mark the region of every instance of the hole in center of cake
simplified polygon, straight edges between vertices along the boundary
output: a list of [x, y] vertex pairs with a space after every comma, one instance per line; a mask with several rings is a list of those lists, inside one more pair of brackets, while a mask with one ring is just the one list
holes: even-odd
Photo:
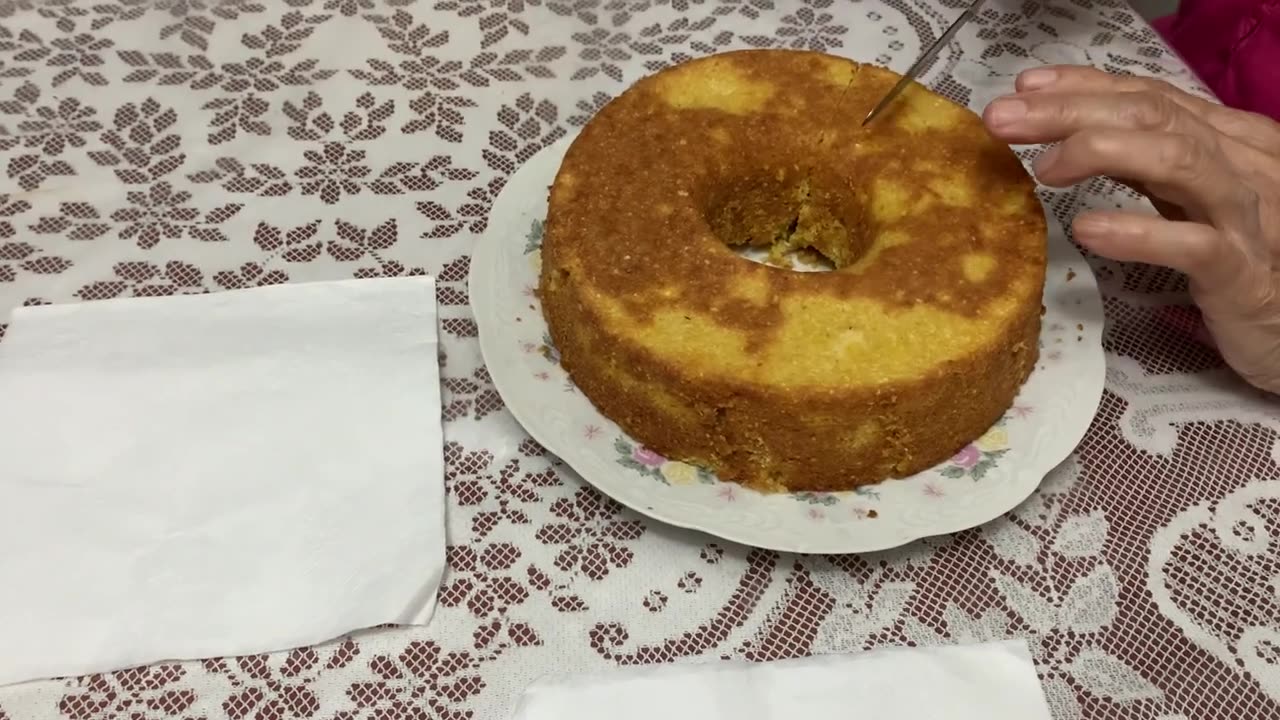
[[731, 185], [709, 208], [708, 219], [717, 238], [749, 260], [787, 269], [802, 271], [829, 271], [852, 265], [866, 252], [870, 241], [857, 217], [861, 205], [856, 199], [821, 191], [808, 179], [789, 183], [780, 178]]

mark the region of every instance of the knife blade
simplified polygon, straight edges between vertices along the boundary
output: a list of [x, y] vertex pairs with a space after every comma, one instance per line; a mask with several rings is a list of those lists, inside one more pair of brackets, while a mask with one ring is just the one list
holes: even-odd
[[975, 0], [933, 44], [929, 46], [893, 87], [871, 110], [861, 123], [864, 127], [892, 103], [895, 98], [922, 73], [929, 68], [939, 52], [948, 44], [965, 24], [975, 17], [986, 0]]

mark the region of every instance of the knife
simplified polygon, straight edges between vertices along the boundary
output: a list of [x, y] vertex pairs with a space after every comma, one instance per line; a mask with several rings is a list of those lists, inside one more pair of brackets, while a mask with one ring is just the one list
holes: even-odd
[[930, 47], [929, 46], [893, 87], [871, 110], [862, 122], [864, 127], [884, 110], [916, 77], [928, 69], [942, 48], [946, 46], [966, 23], [976, 16], [985, 0], [975, 0]]

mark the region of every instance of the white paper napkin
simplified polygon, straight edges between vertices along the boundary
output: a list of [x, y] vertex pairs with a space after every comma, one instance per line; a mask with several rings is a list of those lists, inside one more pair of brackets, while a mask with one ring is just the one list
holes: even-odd
[[515, 713], [517, 720], [654, 720], [849, 720], [858, 718], [908, 720], [1047, 720], [1051, 718], [1025, 641], [1010, 641], [982, 645], [883, 649], [852, 655], [827, 656], [772, 663], [730, 663], [632, 668], [602, 675], [550, 680], [537, 683], [526, 691]]
[[424, 623], [432, 611], [444, 563], [443, 472], [434, 284], [429, 277], [289, 285], [198, 296], [100, 302], [19, 309], [0, 348], [0, 683], [116, 669], [163, 660], [264, 652], [311, 644], [379, 623]]

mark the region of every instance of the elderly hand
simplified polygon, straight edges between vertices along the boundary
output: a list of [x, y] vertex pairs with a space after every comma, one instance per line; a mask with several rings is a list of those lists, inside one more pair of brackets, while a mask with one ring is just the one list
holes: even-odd
[[1075, 240], [1095, 253], [1120, 261], [1137, 261], [1170, 267], [1189, 275], [1192, 294], [1225, 361], [1254, 386], [1280, 393], [1280, 125], [1267, 118], [1203, 101], [1162, 82], [1147, 78], [1117, 77], [1089, 68], [1058, 66], [1027, 70], [1016, 79], [1016, 93], [992, 101], [983, 116], [990, 133], [1008, 143], [1057, 143], [1035, 160], [1034, 171], [1040, 183], [1061, 188], [1103, 174], [1126, 183], [1150, 197], [1162, 216], [1122, 211], [1089, 211], [1076, 216], [1073, 225]]

